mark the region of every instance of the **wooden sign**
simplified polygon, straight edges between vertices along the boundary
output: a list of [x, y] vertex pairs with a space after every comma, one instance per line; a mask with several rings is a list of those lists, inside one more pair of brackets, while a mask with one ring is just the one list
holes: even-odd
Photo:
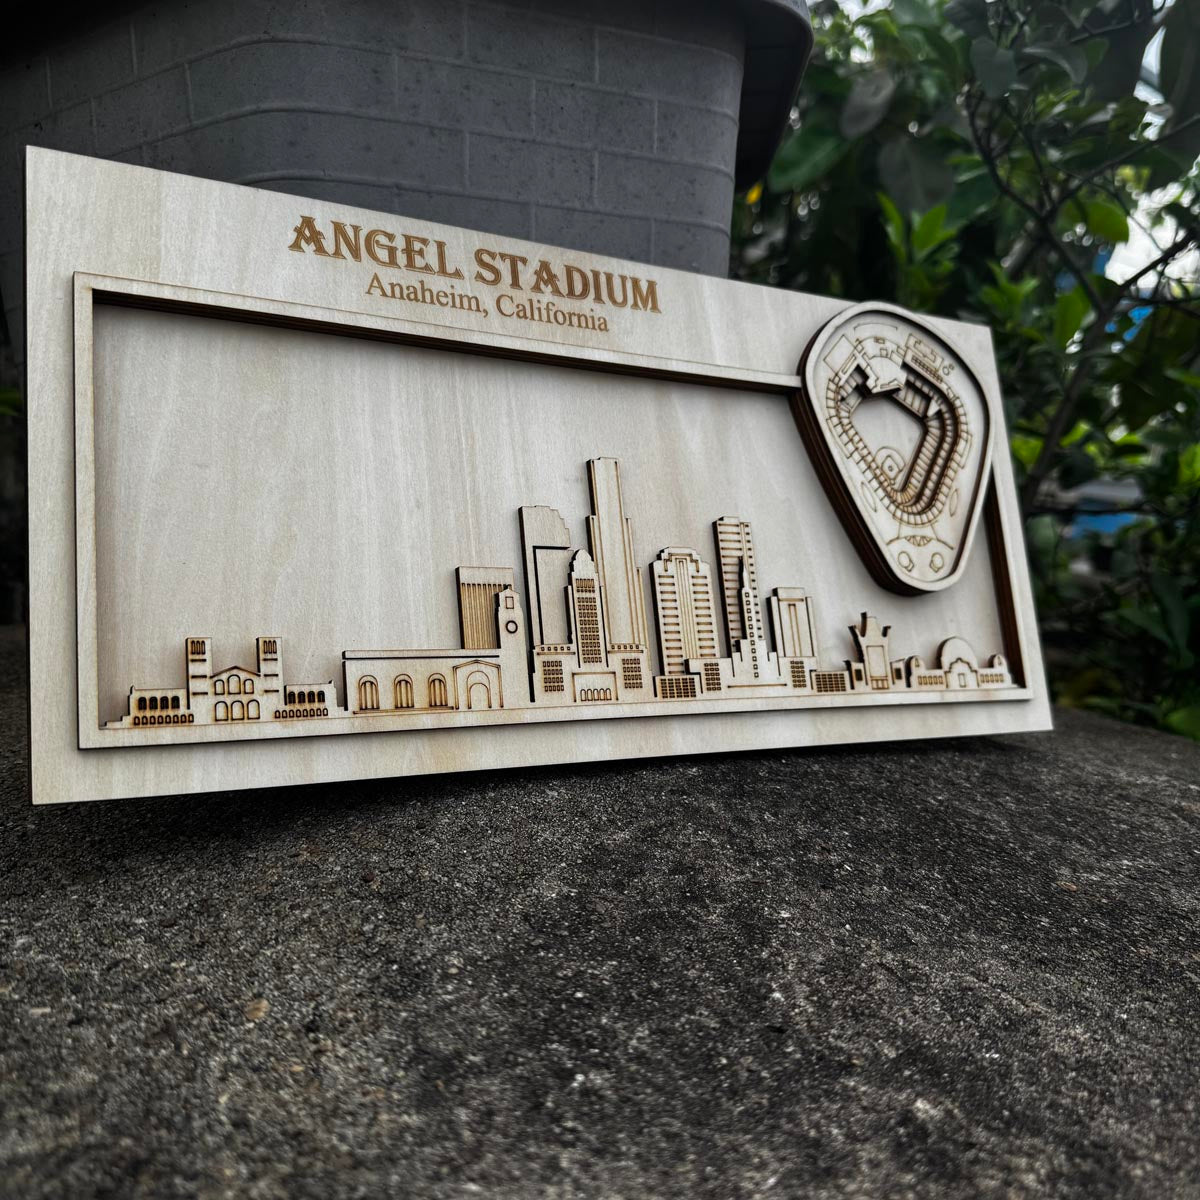
[[31, 148], [27, 154], [31, 753], [34, 802], [203, 791], [520, 765], [1048, 728], [1049, 712], [989, 331], [973, 325], [746, 285], [304, 199]]

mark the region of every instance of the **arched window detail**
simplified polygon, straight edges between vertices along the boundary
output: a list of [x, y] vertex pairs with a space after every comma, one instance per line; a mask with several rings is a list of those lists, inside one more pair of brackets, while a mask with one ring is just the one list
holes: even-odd
[[231, 675], [228, 680], [228, 690], [229, 694], [240, 694], [241, 690], [241, 678], [235, 675]]
[[394, 704], [396, 709], [410, 709], [414, 707], [414, 692], [412, 680], [409, 676], [403, 675], [396, 678], [394, 684], [395, 699]]
[[490, 709], [492, 705], [491, 685], [487, 675], [480, 671], [475, 671], [466, 680], [465, 691], [466, 707], [471, 710], [482, 709]]
[[244, 719], [245, 712], [243, 702], [239, 700], [233, 702], [231, 706], [231, 719], [236, 721]]
[[428, 700], [430, 708], [447, 707], [447, 687], [445, 679], [440, 675], [435, 675], [429, 678], [428, 687]]
[[253, 694], [255, 690], [253, 679], [245, 679], [243, 691], [249, 694]]
[[260, 716], [260, 708], [258, 700], [250, 700], [247, 705], [247, 718], [251, 720], [257, 720]]
[[223, 680], [219, 679], [215, 679], [213, 682], [213, 690], [214, 694], [219, 695], [225, 694], [225, 684]]
[[293, 691], [288, 691], [287, 696], [286, 703], [289, 705], [294, 705], [296, 702], [296, 693]]
[[149, 699], [149, 707], [151, 711], [157, 711], [158, 707], [158, 698], [155, 696], [151, 696]]
[[216, 703], [214, 710], [214, 717], [216, 721], [222, 722], [228, 720], [228, 705], [223, 700]]
[[365, 711], [378, 711], [379, 704], [378, 683], [374, 678], [368, 676], [359, 681], [359, 709]]
[[325, 694], [323, 690], [319, 690], [317, 696], [317, 702], [323, 704], [325, 701]]
[[137, 699], [137, 708], [139, 712], [145, 712], [147, 708], [147, 701], [144, 696]]
[[171, 697], [170, 706], [172, 710], [178, 710], [180, 707], [180, 697], [177, 695]]

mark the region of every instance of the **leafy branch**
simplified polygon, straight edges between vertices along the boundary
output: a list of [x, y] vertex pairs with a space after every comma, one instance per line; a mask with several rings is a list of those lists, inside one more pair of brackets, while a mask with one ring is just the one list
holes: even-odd
[[[817, 51], [805, 81], [796, 128], [780, 149], [768, 177], [735, 206], [733, 272], [741, 278], [855, 299], [886, 298], [915, 309], [986, 321], [993, 331], [1052, 678], [1059, 697], [1200, 736], [1200, 354], [1197, 264], [1200, 260], [1200, 53], [1200, 3], [1163, 0], [894, 0], [889, 8], [850, 16], [833, 0], [814, 0]], [[1162, 30], [1159, 97], [1141, 85], [1146, 44]]]

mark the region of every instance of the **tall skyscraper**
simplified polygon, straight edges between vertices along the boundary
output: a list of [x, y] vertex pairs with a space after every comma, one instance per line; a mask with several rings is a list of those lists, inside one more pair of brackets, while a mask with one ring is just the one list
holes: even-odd
[[498, 649], [501, 643], [497, 617], [496, 595], [504, 591], [514, 589], [514, 570], [510, 567], [485, 567], [459, 566], [456, 572], [459, 591], [459, 610], [463, 649]]
[[588, 467], [593, 513], [588, 519], [589, 542], [598, 577], [603, 590], [609, 642], [608, 649], [645, 651], [648, 640], [643, 584], [633, 547], [631, 522], [624, 514], [618, 461], [610, 458], [589, 459]]
[[[750, 523], [735, 517], [723, 517], [714, 522], [714, 531], [719, 561], [721, 587], [724, 603], [726, 625], [731, 654], [739, 640], [746, 639], [756, 642], [763, 640], [763, 628], [759, 596], [756, 561]], [[743, 583], [749, 592], [750, 604], [743, 604]], [[745, 578], [743, 582], [743, 564], [745, 569]]]
[[719, 654], [711, 573], [709, 565], [701, 560], [697, 552], [688, 548], [668, 547], [661, 552], [651, 567], [663, 670], [666, 675], [685, 674], [689, 660], [702, 659], [715, 660]]
[[571, 562], [571, 540], [567, 525], [558, 510], [545, 506], [522, 506], [519, 511], [525, 571], [525, 587], [529, 611], [529, 633], [532, 646], [566, 644], [570, 640], [567, 625], [566, 590]]
[[601, 590], [595, 563], [585, 550], [578, 550], [572, 559], [568, 587], [574, 636], [580, 666], [603, 666], [606, 662], [605, 614], [601, 598]]

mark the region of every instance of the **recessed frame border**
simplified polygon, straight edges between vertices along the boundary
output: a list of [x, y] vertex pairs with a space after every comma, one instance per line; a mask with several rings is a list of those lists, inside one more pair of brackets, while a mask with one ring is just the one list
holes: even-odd
[[[334, 722], [271, 723], [266, 725], [102, 728], [99, 716], [99, 650], [97, 561], [94, 361], [95, 357], [94, 306], [103, 303], [372, 339], [455, 352], [493, 353], [489, 347], [465, 345], [454, 339], [418, 339], [341, 311], [206, 291], [178, 285], [76, 272], [74, 276], [76, 611], [77, 620], [78, 744], [81, 750], [106, 750], [123, 747], [192, 745], [462, 728], [483, 728], [510, 725], [514, 717], [503, 709], [485, 713], [446, 712], [399, 718], [345, 716]], [[520, 709], [520, 723], [536, 724], [772, 711], [1015, 702], [1031, 700], [1032, 692], [1023, 685], [1024, 661], [1019, 636], [1014, 647], [1005, 636], [1005, 653], [1018, 686], [1003, 691], [955, 693], [851, 693], [841, 696], [749, 700], [705, 699], [623, 704], [619, 707]], [[713, 379], [686, 374], [682, 381], [744, 390], [753, 386], [730, 372]], [[994, 588], [1002, 612], [1013, 607], [1007, 572], [994, 572]], [[674, 372], [643, 365], [633, 373], [650, 378], [674, 377]], [[518, 349], [506, 355], [543, 363], [546, 357]], [[757, 386], [787, 401], [792, 389]], [[589, 364], [590, 369], [612, 370], [612, 364], [602, 361]], [[569, 359], [555, 362], [559, 366], [577, 366]]]

